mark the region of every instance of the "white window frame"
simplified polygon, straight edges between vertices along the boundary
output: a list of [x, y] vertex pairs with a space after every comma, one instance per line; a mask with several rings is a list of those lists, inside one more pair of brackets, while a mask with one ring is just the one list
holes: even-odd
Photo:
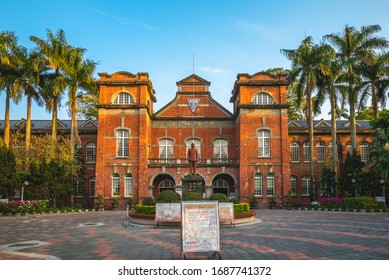
[[114, 173], [113, 175], [112, 173], [112, 196], [119, 196], [114, 193], [116, 193], [120, 194], [120, 175], [118, 173]]
[[266, 177], [266, 182], [267, 196], [275, 196], [275, 174], [273, 173], [268, 173]]
[[321, 141], [317, 141], [316, 144], [316, 160], [319, 162], [324, 162], [325, 160], [325, 155], [326, 157], [325, 151], [326, 151], [325, 147], [325, 143]]
[[270, 130], [260, 129], [257, 134], [258, 136], [258, 157], [270, 157], [271, 153], [270, 148]]
[[310, 145], [308, 141], [307, 141], [303, 143], [303, 150], [304, 152], [303, 151], [304, 157], [304, 162], [310, 162]]
[[290, 148], [291, 162], [300, 162], [300, 144], [297, 142], [293, 142], [290, 144]]
[[134, 104], [134, 100], [131, 94], [124, 92], [120, 92], [114, 99], [113, 104]]
[[89, 178], [89, 197], [94, 197], [95, 195], [95, 177], [93, 176]]
[[252, 100], [252, 104], [257, 105], [269, 105], [274, 104], [274, 100], [272, 96], [269, 94], [264, 92], [260, 92], [254, 96]]
[[262, 193], [263, 187], [263, 183], [262, 174], [258, 172], [257, 171], [254, 175], [254, 196], [258, 196], [259, 197], [263, 195], [263, 191]]
[[363, 162], [367, 162], [369, 159], [369, 143], [365, 141], [364, 141], [360, 143], [360, 153], [361, 161]]
[[96, 144], [94, 142], [90, 142], [86, 144], [86, 163], [94, 163], [96, 160]]
[[133, 178], [132, 174], [127, 173], [124, 178], [124, 183], [125, 197], [132, 197], [133, 189]]
[[213, 158], [220, 161], [228, 159], [228, 141], [224, 139], [217, 139], [213, 141]]
[[290, 184], [291, 194], [292, 196], [296, 196], [297, 194], [297, 177], [295, 175], [291, 175], [290, 180]]
[[162, 159], [171, 159], [173, 158], [174, 150], [174, 141], [171, 139], [165, 138], [159, 140], [159, 158]]
[[116, 145], [117, 157], [128, 157], [129, 155], [129, 131], [124, 129], [120, 129], [116, 131]]
[[303, 176], [302, 179], [302, 196], [309, 196], [310, 194], [310, 188], [311, 190], [310, 181], [310, 177], [308, 176]]

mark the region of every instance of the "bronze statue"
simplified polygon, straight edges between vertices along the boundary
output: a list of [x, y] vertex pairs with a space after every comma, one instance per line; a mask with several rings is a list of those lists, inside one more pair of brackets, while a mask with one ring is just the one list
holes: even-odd
[[191, 175], [195, 175], [196, 173], [196, 164], [198, 160], [198, 152], [196, 148], [194, 142], [193, 144], [192, 142], [191, 147], [188, 151], [187, 156], [188, 162], [189, 160], [190, 169], [190, 173]]

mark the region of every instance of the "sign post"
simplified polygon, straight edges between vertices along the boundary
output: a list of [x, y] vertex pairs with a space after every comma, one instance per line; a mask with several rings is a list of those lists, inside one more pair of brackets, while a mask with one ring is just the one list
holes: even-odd
[[218, 201], [182, 201], [182, 220], [181, 224], [182, 248], [182, 258], [185, 259], [185, 253], [190, 252], [214, 252], [214, 256], [218, 256], [221, 260], [220, 247], [220, 240], [218, 206]]

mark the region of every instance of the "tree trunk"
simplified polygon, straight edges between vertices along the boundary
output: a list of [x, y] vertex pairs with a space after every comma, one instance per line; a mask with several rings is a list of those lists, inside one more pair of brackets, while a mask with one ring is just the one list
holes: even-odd
[[[338, 152], [336, 140], [337, 138], [336, 132], [337, 128], [336, 123], [336, 105], [335, 94], [336, 93], [332, 92], [330, 97], [331, 99], [331, 143], [332, 145], [331, 156], [333, 164], [333, 171], [335, 172], [334, 177], [334, 181], [336, 185], [337, 182], [338, 163], [337, 150]], [[336, 186], [333, 186], [335, 190], [335, 196], [336, 194]]]
[[313, 162], [314, 154], [314, 142], [313, 137], [314, 139], [313, 130], [313, 121], [312, 102], [311, 93], [308, 89], [306, 93], [307, 99], [308, 118], [309, 140], [310, 158], [309, 169], [310, 183], [313, 188], [311, 191], [314, 195], [314, 200], [316, 199], [316, 195], [314, 185], [314, 160]]
[[53, 100], [52, 117], [52, 136], [53, 140], [56, 140], [57, 138], [57, 116], [58, 102], [58, 98], [56, 95], [54, 98], [53, 96]]
[[71, 154], [74, 159], [76, 143], [77, 144], [81, 145], [81, 141], [78, 134], [77, 114], [77, 97], [75, 93], [71, 95], [73, 95], [73, 98], [71, 98]]
[[7, 148], [9, 148], [10, 144], [10, 96], [9, 89], [7, 89], [6, 96], [6, 100], [5, 115], [4, 134], [4, 142]]
[[374, 118], [378, 118], [379, 114], [378, 109], [378, 105], [376, 89], [374, 81], [372, 81], [371, 89], [372, 95], [372, 100], [373, 116]]
[[26, 153], [26, 163], [25, 170], [28, 170], [29, 166], [29, 162], [30, 154], [29, 150], [30, 146], [31, 130], [31, 96], [29, 93], [27, 96], [27, 108], [26, 127], [25, 143]]
[[350, 127], [351, 143], [352, 151], [357, 150], [356, 141], [356, 124], [355, 107], [355, 103], [353, 99], [351, 102], [350, 100]]

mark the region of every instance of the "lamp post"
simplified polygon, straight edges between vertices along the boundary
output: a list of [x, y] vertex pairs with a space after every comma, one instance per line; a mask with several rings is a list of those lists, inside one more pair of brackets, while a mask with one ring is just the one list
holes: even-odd
[[386, 208], [386, 201], [385, 186], [385, 181], [384, 179], [380, 179], [379, 183], [383, 190], [383, 199], [385, 210]]
[[21, 201], [23, 201], [24, 197], [24, 187], [26, 187], [30, 184], [29, 183], [27, 180], [23, 183], [22, 188], [21, 197]]
[[355, 191], [355, 197], [357, 197], [357, 196], [356, 181], [353, 177], [351, 181]]

